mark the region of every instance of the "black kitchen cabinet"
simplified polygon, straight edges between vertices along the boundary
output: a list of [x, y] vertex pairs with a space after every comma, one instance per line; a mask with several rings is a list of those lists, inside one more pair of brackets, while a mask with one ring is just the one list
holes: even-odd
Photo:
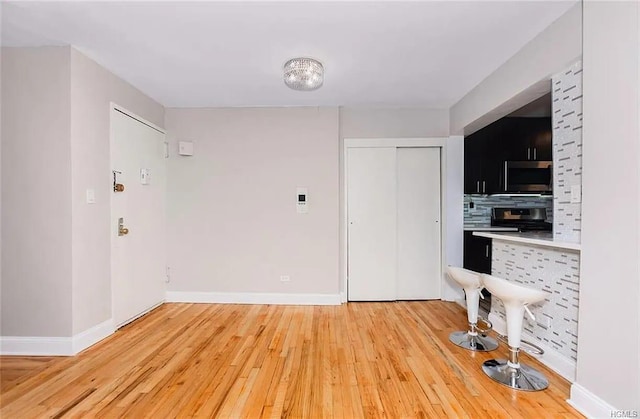
[[488, 194], [500, 192], [502, 171], [501, 167], [500, 136], [502, 125], [494, 123], [465, 138], [464, 169], [464, 193], [471, 194]]
[[486, 141], [485, 137], [477, 133], [466, 138], [465, 137], [464, 150], [464, 193], [471, 194], [477, 194], [482, 193], [482, 167], [484, 162], [482, 156], [484, 156], [484, 149], [486, 145]]
[[532, 148], [532, 160], [543, 161], [552, 161], [552, 129], [551, 118], [528, 118], [533, 120], [530, 123], [531, 127], [529, 142]]
[[547, 117], [540, 118], [510, 117], [501, 119], [470, 135], [465, 137], [464, 168], [464, 194], [489, 194], [500, 193], [504, 191], [504, 169], [506, 161], [525, 161], [530, 160], [545, 161], [552, 160], [552, 142], [551, 119]]
[[477, 272], [491, 274], [492, 241], [489, 238], [474, 236], [472, 231], [464, 231], [463, 252], [463, 267]]
[[[471, 270], [481, 273], [491, 274], [492, 240], [488, 238], [473, 236], [473, 231], [465, 231], [463, 241], [463, 268]], [[491, 307], [491, 295], [485, 288], [481, 292], [484, 298], [479, 300], [480, 309], [489, 314]]]
[[547, 117], [512, 117], [510, 118], [504, 118], [498, 122], [502, 123], [501, 157], [501, 161], [548, 161], [552, 160], [552, 140], [551, 119]]

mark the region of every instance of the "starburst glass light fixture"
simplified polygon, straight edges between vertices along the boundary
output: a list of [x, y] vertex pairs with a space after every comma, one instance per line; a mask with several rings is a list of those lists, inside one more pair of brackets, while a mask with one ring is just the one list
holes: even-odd
[[324, 68], [321, 62], [314, 59], [305, 57], [291, 59], [284, 64], [284, 81], [287, 86], [294, 90], [307, 91], [312, 91], [322, 87], [324, 76]]

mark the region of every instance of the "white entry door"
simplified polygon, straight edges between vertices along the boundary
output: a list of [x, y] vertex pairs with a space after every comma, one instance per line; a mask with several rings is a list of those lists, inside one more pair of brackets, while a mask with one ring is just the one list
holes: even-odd
[[111, 110], [111, 164], [118, 183], [124, 185], [124, 190], [120, 192], [113, 192], [111, 201], [112, 297], [113, 318], [116, 325], [121, 326], [136, 318], [155, 306], [164, 301], [166, 288], [166, 247], [165, 198], [166, 184], [165, 137], [164, 133], [116, 109]]
[[441, 299], [441, 171], [439, 147], [354, 147], [347, 149], [347, 202], [348, 224], [347, 229], [348, 297], [349, 301], [376, 301], [434, 299]]

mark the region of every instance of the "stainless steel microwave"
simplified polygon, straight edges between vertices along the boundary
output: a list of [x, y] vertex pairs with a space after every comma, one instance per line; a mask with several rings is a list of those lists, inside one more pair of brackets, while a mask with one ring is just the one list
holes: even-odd
[[538, 193], [547, 193], [552, 191], [553, 186], [552, 165], [552, 161], [505, 161], [504, 165], [503, 182], [504, 192], [511, 193], [529, 193], [533, 192]]

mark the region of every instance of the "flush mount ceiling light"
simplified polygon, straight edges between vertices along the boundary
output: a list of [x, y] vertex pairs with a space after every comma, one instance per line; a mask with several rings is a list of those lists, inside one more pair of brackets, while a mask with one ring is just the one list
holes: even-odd
[[305, 57], [293, 58], [286, 62], [284, 66], [284, 81], [287, 86], [294, 90], [307, 91], [315, 90], [321, 87], [323, 83], [324, 73], [324, 68], [321, 62], [314, 59]]

